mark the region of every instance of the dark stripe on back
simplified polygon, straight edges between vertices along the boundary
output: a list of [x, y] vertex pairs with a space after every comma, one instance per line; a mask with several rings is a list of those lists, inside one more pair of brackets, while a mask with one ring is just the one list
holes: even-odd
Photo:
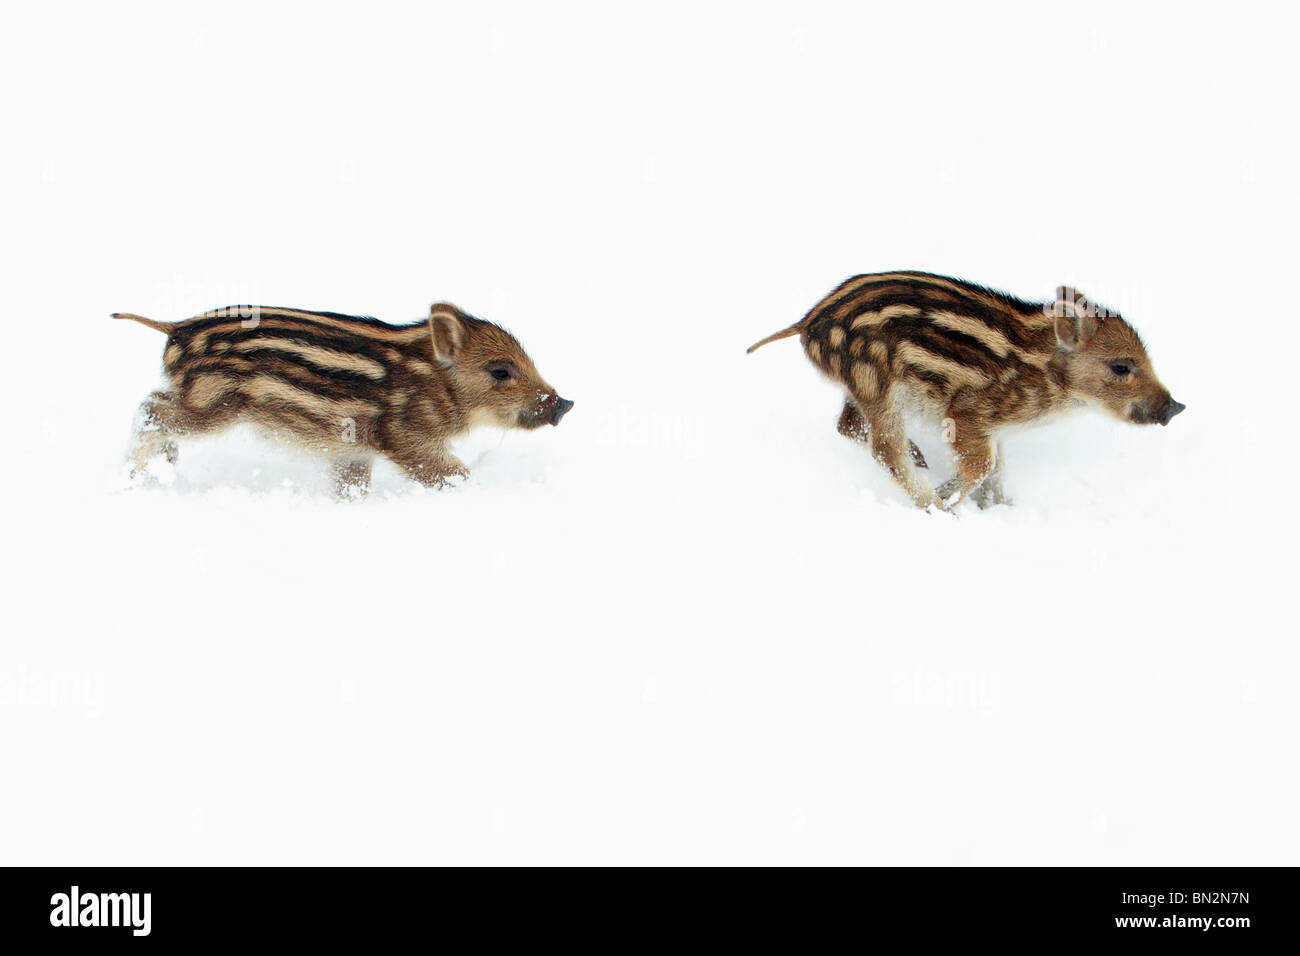
[[904, 375], [917, 379], [941, 389], [947, 389], [949, 384], [947, 376], [938, 371], [907, 363], [904, 368]]
[[899, 340], [910, 342], [937, 356], [995, 376], [1011, 364], [1010, 359], [1003, 359], [979, 341], [963, 333], [933, 325], [926, 316], [904, 316], [891, 319], [878, 328], [886, 335], [896, 335]]
[[420, 320], [404, 325], [394, 325], [370, 316], [359, 316], [324, 311], [264, 306], [235, 305], [211, 311], [226, 312], [224, 316], [208, 318], [198, 317], [188, 320], [184, 324], [197, 330], [216, 324], [234, 321], [247, 321], [254, 317], [246, 314], [253, 311], [261, 319], [276, 318], [278, 313], [300, 313], [297, 315], [282, 315], [285, 320], [310, 321], [310, 316], [356, 324], [360, 326], [391, 332], [408, 331], [424, 324], [426, 320]]
[[[888, 283], [907, 282], [911, 287], [942, 290], [944, 286], [935, 284], [934, 280], [956, 286], [972, 295], [990, 298], [1016, 312], [1030, 313], [1042, 310], [1044, 302], [1030, 302], [998, 289], [982, 285], [960, 278], [913, 270], [863, 274], [846, 279], [823, 300], [824, 304], [835, 298], [844, 298], [843, 290], [852, 283], [877, 276], [892, 276]], [[848, 295], [866, 294], [886, 283], [869, 284]]]
[[[843, 323], [848, 326], [858, 317], [894, 306], [911, 306], [925, 315], [932, 312], [949, 312], [971, 318], [1005, 337], [1010, 344], [1019, 349], [1030, 352], [1040, 350], [1049, 344], [1044, 341], [1044, 334], [1051, 335], [1050, 330], [1027, 327], [1005, 311], [978, 299], [946, 295], [929, 287], [898, 288], [890, 282], [891, 289], [881, 295], [871, 289], [838, 305], [840, 312], [820, 310], [810, 322], [810, 331], [824, 325]], [[887, 321], [881, 327], [904, 321], [931, 323], [928, 318], [900, 316]], [[866, 332], [870, 337], [878, 333], [870, 327]], [[942, 330], [949, 335], [961, 334], [950, 330]], [[981, 349], [994, 354], [981, 344]]]

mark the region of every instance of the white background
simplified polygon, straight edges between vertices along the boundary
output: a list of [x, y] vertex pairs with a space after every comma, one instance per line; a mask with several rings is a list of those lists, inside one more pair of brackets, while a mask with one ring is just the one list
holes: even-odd
[[[517, 862], [1277, 864], [1297, 862], [1294, 365], [1297, 166], [1293, 33], [1274, 5], [1001, 4], [254, 4], [47, 4], [5, 13], [3, 195], [5, 465], [0, 720], [0, 862], [50, 864]], [[119, 309], [171, 320], [239, 301], [416, 319], [442, 298], [512, 328], [575, 409], [558, 430], [473, 434], [458, 447], [474, 474], [459, 490], [427, 493], [382, 467], [369, 501], [336, 506], [317, 464], [237, 433], [188, 446], [162, 488], [128, 488], [120, 467], [136, 402], [158, 384], [162, 336], [107, 317]], [[902, 268], [956, 274], [1035, 299], [1068, 282], [1125, 314], [1144, 335], [1162, 379], [1189, 409], [1165, 430], [1080, 418], [1023, 434], [1008, 445], [1010, 508], [929, 516], [913, 511], [863, 450], [835, 434], [839, 397], [787, 340], [746, 358], [745, 346], [796, 319], [847, 274]]]

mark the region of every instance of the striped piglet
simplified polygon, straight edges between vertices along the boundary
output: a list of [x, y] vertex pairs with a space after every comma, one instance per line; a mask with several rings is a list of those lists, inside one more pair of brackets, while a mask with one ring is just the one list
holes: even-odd
[[441, 486], [468, 471], [449, 449], [448, 441], [478, 425], [528, 429], [557, 424], [573, 405], [543, 379], [519, 342], [501, 327], [446, 304], [436, 304], [425, 321], [403, 327], [370, 318], [272, 307], [237, 306], [169, 324], [122, 312], [113, 317], [135, 321], [168, 335], [162, 363], [170, 385], [144, 400], [131, 457], [132, 475], [142, 472], [156, 454], [175, 462], [179, 438], [218, 431], [239, 422], [251, 424], [266, 434], [318, 452], [332, 462], [335, 491], [342, 498], [366, 493], [375, 457], [386, 456], [422, 485]]

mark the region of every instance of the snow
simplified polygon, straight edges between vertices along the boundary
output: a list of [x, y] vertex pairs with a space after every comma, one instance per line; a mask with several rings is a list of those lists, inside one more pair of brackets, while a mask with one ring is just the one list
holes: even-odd
[[[35, 8], [16, 15], [29, 37], [3, 65], [19, 147], [3, 154], [7, 310], [4, 625], [0, 663], [0, 858], [11, 864], [504, 863], [1282, 864], [1296, 862], [1294, 543], [1291, 340], [1297, 138], [1284, 97], [1296, 70], [1266, 5], [1241, 4], [1230, 22], [1102, 4], [1083, 19], [1030, 6], [920, 14], [852, 5], [799, 8], [670, 4], [634, 13], [596, 5], [343, 11], [236, 5], [219, 20], [152, 5], [127, 16], [86, 4], [70, 33]], [[158, 382], [162, 336], [107, 317], [118, 310], [169, 320], [244, 301], [412, 320], [445, 299], [514, 330], [551, 384], [577, 404], [558, 429], [474, 432], [455, 449], [473, 474], [453, 491], [424, 491], [381, 464], [367, 501], [335, 504], [318, 463], [241, 432], [189, 444], [157, 487], [126, 487], [121, 466], [135, 405]], [[922, 515], [861, 449], [834, 431], [841, 400], [788, 339], [746, 357], [747, 345], [790, 323], [848, 274], [897, 268], [953, 273], [1035, 299], [1072, 283], [1134, 322], [1184, 413], [1167, 427], [1133, 427], [1085, 414], [1010, 437], [1005, 478], [1014, 507]], [[920, 435], [936, 483], [951, 471], [936, 434]]]

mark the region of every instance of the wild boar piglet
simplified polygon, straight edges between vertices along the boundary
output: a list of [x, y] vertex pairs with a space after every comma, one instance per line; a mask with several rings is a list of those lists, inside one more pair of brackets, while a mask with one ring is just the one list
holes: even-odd
[[517, 339], [500, 327], [447, 304], [435, 304], [424, 321], [401, 327], [371, 318], [273, 307], [234, 306], [173, 324], [124, 313], [116, 314], [167, 334], [162, 363], [169, 386], [148, 396], [142, 404], [130, 460], [133, 475], [141, 473], [157, 454], [176, 462], [179, 440], [247, 422], [268, 435], [320, 453], [332, 463], [335, 492], [341, 497], [357, 497], [368, 490], [374, 458], [385, 455], [419, 483], [437, 487], [469, 472], [447, 447], [450, 440], [478, 425], [528, 429], [558, 424], [574, 403], [561, 397], [542, 377]]
[[[843, 282], [795, 324], [752, 345], [749, 352], [778, 339], [798, 335], [810, 361], [847, 392], [837, 427], [842, 434], [867, 445], [873, 456], [919, 507], [951, 508], [970, 494], [980, 507], [1004, 502], [1002, 438], [1013, 427], [1039, 422], [1072, 408], [1093, 407], [1129, 423], [1164, 425], [1185, 409], [1158, 380], [1139, 335], [1122, 317], [1091, 302], [1075, 288], [1059, 287], [1054, 301], [1033, 303], [965, 281], [921, 272], [894, 272], [856, 276]], [[927, 467], [923, 454], [905, 433], [905, 418], [911, 414], [939, 424], [956, 464], [956, 475], [936, 490], [917, 471]]]

